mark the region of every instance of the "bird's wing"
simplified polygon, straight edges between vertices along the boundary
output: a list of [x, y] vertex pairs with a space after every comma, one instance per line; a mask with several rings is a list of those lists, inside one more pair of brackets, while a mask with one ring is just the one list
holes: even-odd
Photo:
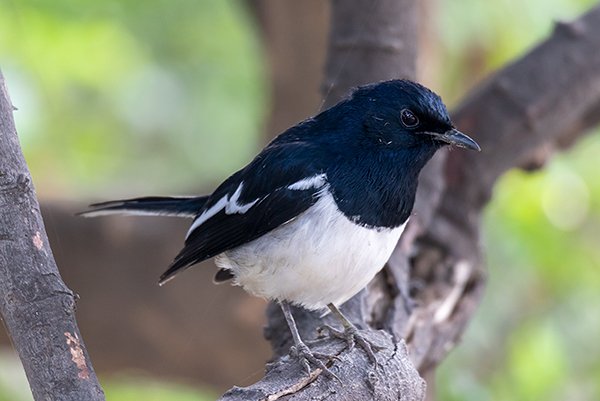
[[208, 200], [204, 209], [196, 218], [189, 231], [183, 248], [169, 268], [160, 278], [161, 284], [171, 279], [177, 273], [192, 265], [249, 242], [290, 221], [306, 210], [316, 202], [320, 192], [327, 184], [325, 175], [314, 162], [305, 159], [306, 152], [298, 152], [295, 146], [275, 146], [266, 148], [252, 163], [232, 176], [222, 184]]

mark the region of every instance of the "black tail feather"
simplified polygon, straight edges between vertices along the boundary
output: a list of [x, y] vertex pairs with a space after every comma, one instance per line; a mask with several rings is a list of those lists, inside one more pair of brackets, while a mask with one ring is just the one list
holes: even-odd
[[79, 216], [92, 217], [111, 214], [151, 215], [188, 217], [193, 218], [201, 211], [209, 196], [193, 197], [154, 197], [147, 197], [119, 200], [97, 203], [90, 205], [91, 210], [78, 213]]

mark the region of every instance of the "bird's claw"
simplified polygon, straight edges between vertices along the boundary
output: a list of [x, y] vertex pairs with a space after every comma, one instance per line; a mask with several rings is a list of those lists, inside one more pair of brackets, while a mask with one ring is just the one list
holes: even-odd
[[329, 325], [325, 325], [318, 329], [320, 333], [326, 330], [332, 338], [333, 337], [343, 340], [347, 343], [348, 349], [352, 350], [357, 343], [365, 352], [372, 363], [377, 367], [378, 363], [373, 348], [379, 350], [382, 348], [370, 342], [359, 332], [357, 328], [353, 326], [346, 328], [343, 330], [339, 330]]
[[331, 371], [321, 360], [322, 359], [328, 360], [335, 359], [339, 360], [338, 356], [320, 353], [316, 352], [312, 352], [306, 344], [302, 343], [297, 345], [292, 346], [290, 350], [291, 355], [299, 361], [309, 376], [311, 373], [310, 364], [312, 364], [321, 370], [328, 378], [335, 379], [340, 382], [341, 382], [340, 378]]

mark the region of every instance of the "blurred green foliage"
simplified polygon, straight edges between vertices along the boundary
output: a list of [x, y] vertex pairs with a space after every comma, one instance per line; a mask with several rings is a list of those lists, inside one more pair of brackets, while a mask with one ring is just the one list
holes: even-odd
[[556, 157], [545, 170], [531, 174], [515, 171], [508, 173], [501, 181], [495, 191], [495, 197], [486, 214], [485, 241], [489, 270], [488, 288], [483, 302], [463, 341], [442, 366], [438, 376], [438, 385], [443, 391], [445, 400], [600, 400], [600, 346], [597, 340], [600, 336], [600, 248], [597, 243], [600, 236], [600, 186], [597, 157], [600, 151], [600, 139], [595, 136], [584, 139], [568, 154]]
[[203, 391], [183, 385], [161, 382], [157, 382], [147, 378], [126, 377], [117, 379], [103, 381], [103, 387], [106, 395], [106, 399], [112, 401], [137, 401], [141, 400], [148, 401], [205, 401], [214, 400], [218, 398], [217, 394]]
[[519, 57], [540, 40], [549, 35], [555, 20], [568, 20], [578, 16], [593, 4], [595, 0], [532, 0], [526, 1], [508, 0], [481, 1], [477, 0], [463, 0], [459, 2], [441, 1], [434, 3], [437, 7], [427, 28], [433, 32], [434, 51], [437, 62], [433, 65], [422, 66], [426, 71], [425, 80], [431, 79], [440, 82], [440, 88], [435, 88], [442, 94], [445, 101], [451, 103], [461, 98], [465, 91], [473, 87], [494, 70]]
[[[39, 192], [46, 197], [133, 195], [137, 193], [190, 191], [218, 181], [250, 158], [261, 143], [261, 126], [267, 105], [264, 66], [258, 35], [239, 1], [150, 0], [143, 2], [108, 0], [101, 2], [66, 0], [0, 0], [0, 59], [15, 105], [20, 137]], [[440, 368], [437, 386], [440, 400], [600, 400], [600, 245], [600, 183], [597, 156], [600, 152], [600, 140], [596, 134], [579, 143], [574, 150], [555, 158], [543, 171], [532, 173], [510, 172], [500, 181], [486, 215], [484, 231], [490, 275], [486, 297], [463, 342]], [[528, 0], [436, 2], [428, 25], [433, 34], [429, 39], [435, 63], [423, 67], [423, 78], [452, 103], [487, 74], [520, 55], [551, 32], [553, 20], [573, 18], [592, 4], [592, 0]], [[202, 396], [182, 387], [163, 386], [137, 380], [111, 382], [104, 382], [110, 400], [148, 399], [203, 400]], [[30, 399], [23, 387], [0, 357], [0, 401]]]
[[[600, 174], [598, 167], [600, 139], [596, 133], [579, 142], [574, 149], [556, 157], [541, 171], [530, 173], [511, 171], [501, 179], [486, 212], [484, 229], [489, 278], [484, 300], [462, 343], [440, 367], [437, 386], [440, 400], [454, 401], [519, 400], [599, 400], [600, 396], [600, 301]], [[438, 14], [437, 58], [444, 60], [434, 71], [447, 98], [456, 99], [495, 69], [518, 57], [537, 42], [550, 34], [554, 21], [574, 18], [594, 3], [590, 0], [537, 0], [526, 2], [508, 1], [483, 2], [469, 0], [462, 2], [442, 2]]]
[[14, 104], [20, 109], [15, 114], [23, 147], [39, 193], [46, 196], [104, 195], [116, 192], [129, 196], [135, 193], [186, 191], [197, 190], [209, 181], [216, 182], [251, 157], [259, 143], [261, 124], [265, 108], [265, 81], [261, 50], [249, 17], [238, 1], [149, 0], [144, 2], [111, 0], [99, 2], [68, 0], [0, 0], [0, 58]]

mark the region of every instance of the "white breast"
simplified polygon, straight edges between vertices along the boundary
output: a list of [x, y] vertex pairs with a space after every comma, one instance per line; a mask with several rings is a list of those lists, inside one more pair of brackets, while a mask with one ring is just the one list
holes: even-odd
[[338, 305], [342, 304], [362, 289], [387, 262], [406, 224], [393, 229], [370, 229], [357, 225], [349, 220], [339, 211], [331, 194], [325, 189], [316, 204], [292, 221], [247, 244], [219, 255], [216, 262], [221, 267], [231, 270], [235, 276], [234, 283], [241, 286], [254, 295], [274, 300], [285, 300], [309, 309], [320, 309], [331, 303]]

